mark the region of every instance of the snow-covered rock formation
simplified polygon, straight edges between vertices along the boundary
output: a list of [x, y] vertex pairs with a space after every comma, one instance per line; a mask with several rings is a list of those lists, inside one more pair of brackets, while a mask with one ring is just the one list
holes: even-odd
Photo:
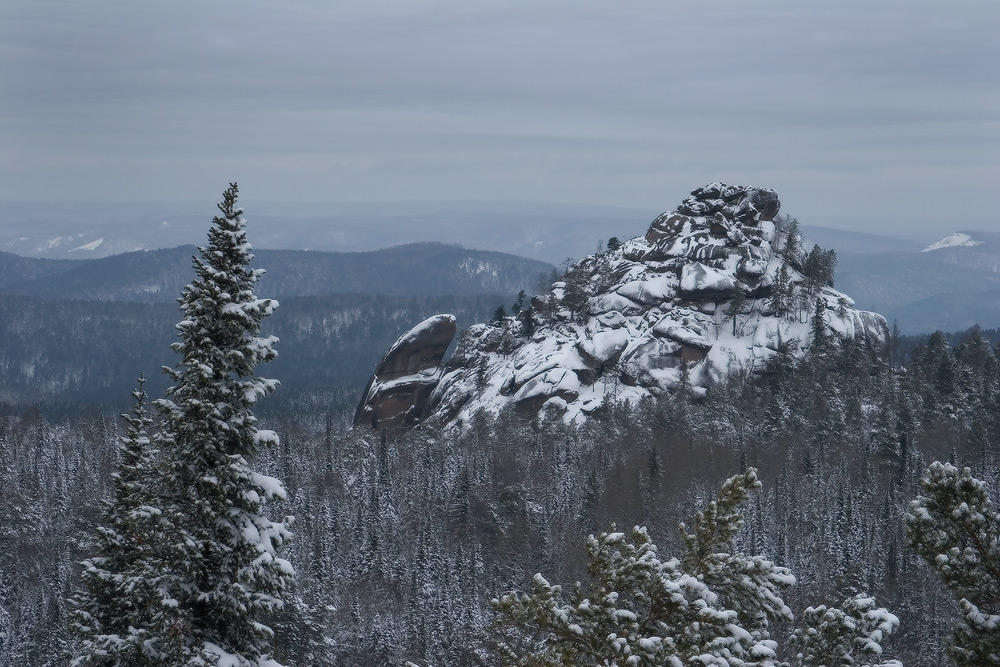
[[[685, 374], [695, 395], [731, 376], [758, 370], [781, 348], [798, 357], [813, 344], [817, 319], [822, 317], [824, 338], [845, 337], [874, 346], [884, 346], [888, 333], [883, 316], [854, 309], [852, 299], [834, 290], [809, 264], [792, 225], [780, 230], [774, 221], [781, 205], [774, 190], [714, 183], [693, 191], [677, 208], [654, 219], [645, 235], [581, 260], [545, 295], [534, 297], [526, 309], [500, 323], [474, 325], [464, 333], [452, 358], [420, 379], [421, 394], [434, 382], [425, 402], [408, 406], [400, 402], [405, 394], [391, 394], [392, 384], [381, 381], [384, 360], [358, 409], [359, 422], [383, 422], [370, 416], [408, 413], [407, 425], [429, 418], [460, 424], [481, 408], [494, 413], [511, 404], [522, 414], [581, 420], [610, 398], [635, 400], [675, 389]], [[392, 395], [390, 408], [379, 402]]]
[[428, 399], [440, 380], [442, 372], [441, 361], [456, 333], [456, 320], [453, 315], [445, 314], [428, 318], [400, 337], [388, 350], [369, 382], [355, 415], [355, 423], [368, 423], [374, 428], [409, 427], [419, 422], [428, 412]]

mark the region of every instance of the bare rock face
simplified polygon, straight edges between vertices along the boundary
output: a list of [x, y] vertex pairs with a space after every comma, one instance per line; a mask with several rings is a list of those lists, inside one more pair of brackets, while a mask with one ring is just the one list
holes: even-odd
[[456, 333], [456, 320], [453, 315], [444, 314], [430, 317], [400, 337], [389, 349], [369, 382], [355, 415], [355, 424], [365, 423], [375, 428], [390, 428], [409, 427], [421, 421], [427, 415], [428, 399], [440, 379], [442, 372], [441, 362]]
[[884, 317], [855, 309], [851, 298], [802, 275], [802, 251], [774, 221], [781, 204], [772, 189], [712, 183], [695, 190], [674, 209], [655, 217], [645, 235], [625, 242], [618, 247], [580, 260], [544, 295], [533, 297], [530, 307], [496, 325], [476, 324], [465, 331], [444, 370], [439, 362], [454, 332], [454, 319], [439, 324], [441, 336], [434, 334], [433, 317], [400, 339], [381, 363], [358, 410], [358, 422], [406, 426], [428, 419], [460, 426], [479, 410], [495, 413], [508, 407], [525, 416], [580, 421], [610, 399], [634, 401], [674, 391], [685, 377], [693, 394], [700, 395], [732, 376], [759, 371], [775, 354], [802, 355], [812, 346], [811, 318], [819, 302], [829, 339], [855, 340], [871, 347], [883, 347], [889, 335]]

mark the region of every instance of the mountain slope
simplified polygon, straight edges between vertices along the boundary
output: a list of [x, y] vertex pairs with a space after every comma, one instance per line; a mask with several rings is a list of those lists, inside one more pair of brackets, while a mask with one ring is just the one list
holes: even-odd
[[580, 261], [543, 297], [537, 297], [516, 317], [468, 328], [451, 359], [442, 365], [440, 335], [448, 316], [433, 318], [413, 329], [394, 345], [371, 380], [355, 420], [375, 427], [408, 426], [428, 418], [463, 423], [479, 410], [496, 413], [509, 406], [528, 416], [546, 414], [577, 422], [611, 399], [638, 400], [682, 387], [697, 394], [730, 377], [759, 370], [777, 355], [800, 356], [820, 339], [851, 338], [871, 346], [883, 346], [889, 332], [881, 315], [855, 310], [849, 297], [827, 286], [830, 268], [823, 256], [804, 256], [795, 231], [778, 229], [773, 221], [780, 206], [775, 191], [714, 183], [694, 191], [673, 211], [663, 213], [652, 222], [646, 235]]
[[72, 270], [77, 267], [77, 263], [69, 260], [41, 259], [21, 256], [5, 252], [0, 252], [0, 290], [4, 287], [22, 282], [34, 281], [61, 274]]
[[[502, 253], [473, 250], [437, 243], [420, 243], [361, 253], [337, 253], [279, 250], [256, 250], [256, 265], [267, 269], [267, 278], [260, 288], [263, 297], [279, 297], [355, 293], [403, 296], [510, 294], [533, 287], [541, 274], [548, 274], [552, 267], [545, 263]], [[195, 251], [193, 246], [134, 252], [97, 259], [76, 261], [23, 258], [7, 254], [0, 255], [0, 293], [48, 298], [111, 301], [172, 302], [191, 277], [191, 258]]]
[[851, 294], [861, 306], [882, 312], [891, 320], [896, 320], [905, 333], [918, 333], [939, 330], [950, 331], [963, 329], [977, 322], [986, 328], [1000, 325], [1000, 317], [986, 294], [1000, 289], [1000, 234], [969, 231], [950, 235], [923, 248], [877, 254], [840, 252], [836, 286]]

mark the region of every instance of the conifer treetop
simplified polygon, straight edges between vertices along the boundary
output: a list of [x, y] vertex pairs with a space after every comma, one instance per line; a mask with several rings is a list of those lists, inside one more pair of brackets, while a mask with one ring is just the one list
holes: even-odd
[[155, 490], [158, 476], [156, 452], [151, 446], [148, 434], [152, 422], [146, 411], [145, 377], [140, 374], [136, 388], [132, 391], [133, 403], [130, 413], [122, 415], [127, 427], [118, 444], [118, 468], [112, 475], [112, 494], [105, 504], [105, 521], [97, 530], [96, 540], [97, 554], [82, 562], [81, 590], [69, 600], [73, 609], [70, 626], [81, 640], [73, 665], [106, 664], [146, 664], [146, 659], [160, 656], [148, 627], [159, 573], [154, 554], [162, 536], [162, 513], [155, 499]]
[[[278, 305], [276, 300], [258, 298], [254, 287], [264, 271], [250, 267], [253, 258], [242, 210], [236, 206], [238, 186], [229, 184], [208, 234], [208, 243], [193, 260], [195, 279], [183, 290], [179, 302], [184, 317], [177, 326], [178, 340], [171, 347], [182, 357], [176, 366], [165, 370], [174, 382], [158, 405], [164, 415], [165, 426], [159, 437], [166, 460], [165, 490], [172, 533], [163, 555], [166, 574], [160, 587], [163, 607], [161, 622], [171, 654], [195, 661], [232, 660], [239, 665], [269, 665], [273, 630], [263, 622], [265, 615], [281, 609], [294, 574], [291, 564], [277, 553], [289, 536], [290, 517], [276, 523], [262, 514], [266, 499], [286, 497], [282, 482], [255, 469], [260, 452], [279, 443], [274, 431], [258, 429], [253, 407], [259, 398], [273, 392], [279, 382], [256, 376], [257, 366], [275, 358], [277, 337], [260, 335], [262, 322]], [[187, 629], [179, 636], [169, 634], [178, 626]]]

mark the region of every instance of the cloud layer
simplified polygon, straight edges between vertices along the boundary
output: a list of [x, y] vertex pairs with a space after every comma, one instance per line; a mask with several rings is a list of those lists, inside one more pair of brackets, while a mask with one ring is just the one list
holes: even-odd
[[0, 9], [0, 200], [211, 200], [227, 179], [239, 178], [249, 197], [262, 201], [533, 200], [587, 202], [650, 208], [670, 207], [693, 186], [713, 179], [766, 184], [778, 189], [787, 210], [813, 223], [913, 234], [1000, 225], [992, 208], [1000, 153], [1000, 4], [916, 1], [809, 3], [783, 2], [472, 2], [124, 2], [78, 3], [11, 0]]

